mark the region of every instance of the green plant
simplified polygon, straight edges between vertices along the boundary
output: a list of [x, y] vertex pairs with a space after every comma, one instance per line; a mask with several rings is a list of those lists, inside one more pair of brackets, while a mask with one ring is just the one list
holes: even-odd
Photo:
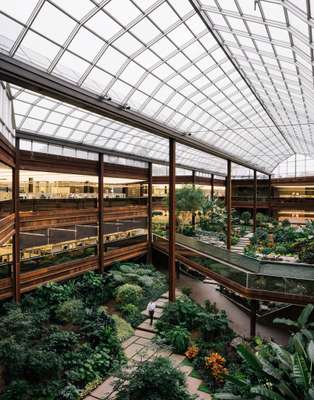
[[137, 285], [133, 284], [126, 283], [118, 288], [116, 294], [116, 301], [119, 303], [124, 304], [122, 305], [129, 304], [137, 305], [140, 303], [143, 293], [143, 291], [141, 287]]
[[180, 326], [177, 326], [172, 329], [168, 331], [167, 332], [165, 336], [166, 343], [172, 346], [176, 353], [182, 354], [186, 351], [189, 344], [190, 339], [190, 335], [187, 329]]
[[240, 218], [243, 222], [245, 225], [249, 225], [251, 217], [251, 213], [248, 211], [243, 211], [241, 214]]
[[122, 376], [117, 384], [118, 391], [117, 396], [117, 400], [192, 400], [193, 398], [186, 390], [184, 373], [172, 366], [169, 359], [159, 357], [151, 361], [147, 361], [140, 364], [134, 371]]
[[144, 317], [139, 308], [133, 304], [127, 304], [122, 306], [121, 307], [121, 311], [123, 318], [133, 326], [131, 327], [136, 327], [143, 321]]
[[113, 315], [112, 317], [114, 321], [116, 326], [117, 334], [118, 339], [122, 342], [130, 337], [134, 334], [134, 330], [130, 324], [128, 322], [116, 315]]
[[314, 241], [312, 241], [304, 246], [299, 252], [298, 254], [299, 258], [300, 261], [305, 263], [314, 264]]
[[192, 288], [188, 287], [183, 287], [182, 290], [182, 294], [183, 294], [188, 297], [191, 297], [192, 292]]
[[258, 227], [253, 235], [250, 239], [250, 243], [253, 245], [260, 244], [266, 244], [268, 239], [268, 232], [266, 229]]
[[80, 322], [81, 322], [84, 317], [84, 305], [82, 301], [83, 300], [75, 299], [71, 299], [73, 300], [68, 300], [60, 304], [56, 310], [55, 313], [57, 319], [65, 323], [69, 323], [76, 324]]

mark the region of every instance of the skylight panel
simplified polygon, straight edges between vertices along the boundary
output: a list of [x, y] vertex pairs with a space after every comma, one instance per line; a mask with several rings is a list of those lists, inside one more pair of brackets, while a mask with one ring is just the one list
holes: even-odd
[[1, 11], [2, 11], [10, 16], [23, 23], [26, 23], [27, 21], [31, 15], [36, 5], [37, 1], [38, 0], [31, 0], [23, 1], [23, 4], [21, 4], [21, 0], [1, 0]]
[[[1, 28], [0, 37], [0, 49], [5, 50], [3, 51], [9, 52], [13, 46], [21, 31], [23, 27], [5, 16], [1, 14], [0, 15], [0, 24]], [[4, 32], [5, 36], [1, 33]]]
[[144, 46], [143, 45], [129, 33], [125, 33], [121, 36], [115, 41], [114, 42], [114, 46], [121, 50], [125, 55], [130, 56]]
[[149, 69], [154, 65], [159, 62], [160, 62], [160, 60], [151, 50], [147, 49], [146, 50], [140, 53], [134, 60], [145, 68]]
[[120, 76], [120, 79], [125, 81], [134, 86], [138, 81], [144, 74], [145, 70], [135, 63], [134, 62], [130, 62]]
[[128, 59], [122, 53], [111, 47], [109, 47], [105, 52], [98, 62], [97, 65], [102, 68], [106, 70], [108, 72], [114, 75], [118, 72], [121, 67]]
[[69, 14], [78, 20], [81, 20], [86, 14], [92, 10], [95, 6], [91, 1], [87, 0], [65, 0], [67, 1], [61, 0], [53, 0], [56, 5], [57, 5]]
[[147, 18], [145, 18], [135, 25], [131, 30], [131, 32], [135, 34], [142, 42], [147, 43], [159, 36], [161, 33], [155, 26], [154, 24], [150, 22]]
[[175, 24], [178, 20], [178, 18], [174, 11], [169, 6], [165, 1], [161, 5], [149, 14], [150, 19], [162, 30], [165, 31], [171, 26]]
[[86, 28], [82, 27], [78, 31], [73, 40], [72, 40], [68, 49], [73, 52], [80, 56], [89, 61], [93, 60], [100, 50], [106, 43], [101, 40], [95, 35], [89, 32]]
[[55, 74], [74, 82], [78, 82], [81, 77], [86, 70], [88, 68], [89, 64], [78, 57], [74, 55], [67, 51], [62, 55], [62, 56], [53, 72]]
[[121, 2], [117, 1], [110, 1], [105, 7], [106, 11], [113, 17], [123, 25], [126, 26], [132, 22], [134, 20], [141, 15], [141, 13], [139, 9], [135, 6], [128, 0], [124, 0], [123, 3], [123, 8], [121, 8]]
[[32, 29], [37, 31], [46, 37], [56, 42], [61, 45], [63, 45], [76, 25], [75, 21], [46, 1], [45, 2], [32, 25]]
[[271, 21], [285, 22], [285, 17], [283, 7], [282, 5], [272, 3], [263, 1], [262, 4], [262, 8], [266, 19], [273, 20]]
[[120, 31], [122, 30], [122, 27], [109, 16], [106, 14], [101, 10], [100, 10], [91, 18], [86, 22], [86, 26], [88, 27], [103, 38], [103, 39], [108, 41], [108, 40], [114, 36]]

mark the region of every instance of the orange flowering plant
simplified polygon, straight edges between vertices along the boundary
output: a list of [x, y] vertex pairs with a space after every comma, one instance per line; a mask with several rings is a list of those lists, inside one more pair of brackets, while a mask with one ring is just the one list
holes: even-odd
[[212, 353], [207, 357], [205, 357], [205, 368], [209, 370], [217, 383], [221, 383], [224, 381], [224, 377], [228, 374], [228, 370], [225, 366], [225, 358], [218, 353]]
[[199, 348], [197, 346], [193, 345], [189, 347], [188, 348], [186, 352], [185, 351], [185, 355], [189, 360], [193, 359], [197, 356], [199, 352]]

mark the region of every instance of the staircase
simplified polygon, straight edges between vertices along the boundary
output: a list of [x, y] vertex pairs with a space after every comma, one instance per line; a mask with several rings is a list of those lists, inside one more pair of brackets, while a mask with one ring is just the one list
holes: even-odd
[[239, 239], [239, 241], [235, 246], [231, 246], [231, 251], [235, 252], [239, 254], [244, 254], [244, 248], [248, 245], [250, 244], [250, 238], [251, 238], [253, 234], [251, 233], [249, 233]]

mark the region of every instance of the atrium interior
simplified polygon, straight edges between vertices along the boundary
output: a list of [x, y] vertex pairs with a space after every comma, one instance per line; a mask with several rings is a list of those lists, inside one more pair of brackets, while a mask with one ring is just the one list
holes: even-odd
[[113, 399], [122, 400], [263, 399], [314, 400], [314, 390], [314, 200], [314, 106], [314, 0], [0, 0], [0, 400], [78, 400]]

